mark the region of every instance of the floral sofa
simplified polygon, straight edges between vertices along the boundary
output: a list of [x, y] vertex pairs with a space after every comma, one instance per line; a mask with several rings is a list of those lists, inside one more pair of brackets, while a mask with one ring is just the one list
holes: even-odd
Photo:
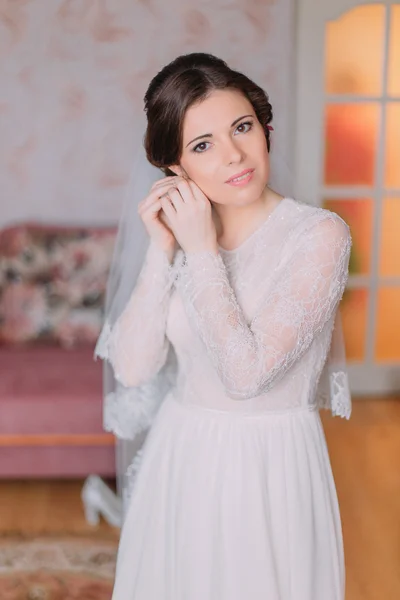
[[113, 476], [115, 472], [114, 447], [112, 436], [104, 433], [102, 427], [102, 364], [93, 360], [94, 345], [100, 331], [106, 283], [116, 231], [112, 228], [55, 227], [29, 223], [5, 228], [0, 233], [0, 477], [84, 477], [92, 472], [102, 476]]

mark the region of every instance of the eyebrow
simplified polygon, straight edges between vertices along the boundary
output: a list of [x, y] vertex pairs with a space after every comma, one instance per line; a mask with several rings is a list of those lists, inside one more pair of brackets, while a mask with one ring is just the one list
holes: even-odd
[[[212, 137], [212, 134], [211, 133], [208, 133], [198, 136], [189, 142], [186, 146], [187, 147], [195, 141], [207, 137], [207, 138]], [[253, 115], [244, 115], [238, 118], [234, 121], [233, 122], [230, 127], [234, 127], [238, 122], [247, 117], [253, 117]]]

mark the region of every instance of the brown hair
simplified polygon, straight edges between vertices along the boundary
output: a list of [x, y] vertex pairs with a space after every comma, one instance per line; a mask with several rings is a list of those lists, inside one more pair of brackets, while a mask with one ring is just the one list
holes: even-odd
[[151, 81], [144, 98], [146, 115], [148, 123], [144, 143], [147, 156], [150, 163], [164, 170], [167, 175], [174, 174], [166, 167], [179, 163], [182, 150], [183, 124], [184, 117], [189, 107], [203, 100], [214, 90], [232, 89], [241, 92], [251, 103], [258, 119], [264, 129], [269, 152], [270, 146], [270, 132], [267, 126], [272, 121], [272, 109], [268, 96], [263, 89], [242, 73], [233, 70], [221, 59], [207, 53], [192, 53], [180, 56], [164, 67]]

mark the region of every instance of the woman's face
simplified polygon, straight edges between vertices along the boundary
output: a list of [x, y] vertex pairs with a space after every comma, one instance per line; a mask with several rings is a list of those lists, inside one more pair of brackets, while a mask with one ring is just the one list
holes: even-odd
[[193, 106], [187, 110], [183, 125], [183, 146], [180, 165], [188, 177], [194, 181], [211, 201], [221, 205], [244, 206], [258, 200], [261, 196], [267, 184], [269, 175], [269, 158], [265, 133], [255, 114], [252, 104], [240, 92], [233, 90], [213, 91], [204, 101]]

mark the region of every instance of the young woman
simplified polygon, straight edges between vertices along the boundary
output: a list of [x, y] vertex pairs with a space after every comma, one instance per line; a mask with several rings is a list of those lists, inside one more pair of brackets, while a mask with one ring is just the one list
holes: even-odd
[[[272, 108], [264, 91], [244, 75], [230, 69], [221, 59], [203, 53], [178, 57], [152, 79], [144, 100], [147, 119], [145, 146], [148, 161], [168, 175], [157, 181], [137, 209], [149, 237], [148, 253], [130, 299], [115, 324], [107, 324], [96, 352], [111, 363], [117, 381], [128, 389], [144, 387], [162, 371], [172, 351], [177, 361], [176, 374], [151, 426], [121, 534], [113, 600], [342, 600], [344, 596], [344, 568], [342, 534], [336, 492], [318, 408], [328, 405], [317, 393], [330, 347], [336, 312], [346, 284], [351, 241], [347, 225], [336, 214], [286, 198], [269, 186]], [[350, 415], [350, 400], [344, 372], [332, 372], [330, 406], [334, 414]]]

